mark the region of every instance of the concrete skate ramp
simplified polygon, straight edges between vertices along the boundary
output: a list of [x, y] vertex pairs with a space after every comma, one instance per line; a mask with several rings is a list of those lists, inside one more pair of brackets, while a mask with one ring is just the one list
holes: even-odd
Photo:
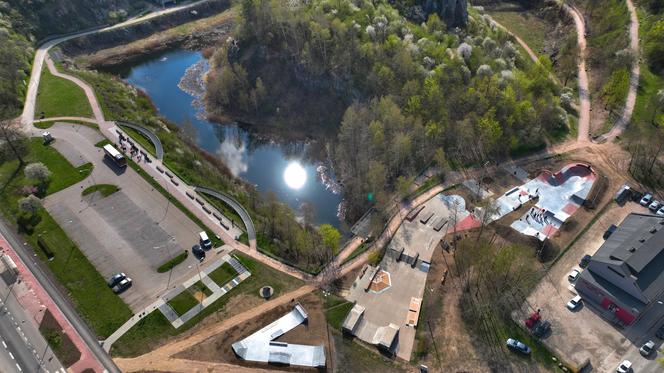
[[292, 311], [244, 339], [231, 345], [234, 351], [241, 359], [259, 362], [305, 366], [318, 367], [325, 367], [325, 357], [324, 346], [314, 346], [290, 344], [283, 342], [274, 342], [273, 340], [285, 334], [307, 320], [308, 316], [302, 305], [297, 304]]

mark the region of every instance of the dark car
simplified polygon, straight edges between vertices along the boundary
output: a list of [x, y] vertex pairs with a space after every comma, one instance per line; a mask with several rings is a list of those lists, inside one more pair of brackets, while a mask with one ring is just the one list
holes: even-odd
[[548, 321], [544, 321], [539, 323], [538, 323], [533, 332], [534, 335], [539, 338], [543, 338], [551, 329], [551, 323]]
[[662, 325], [658, 330], [655, 335], [659, 338], [662, 339], [664, 339], [664, 325]]
[[113, 287], [117, 285], [118, 283], [126, 278], [126, 274], [124, 273], [118, 273], [114, 275], [108, 280], [108, 286], [112, 288]]
[[132, 285], [132, 281], [131, 278], [125, 278], [122, 280], [112, 288], [113, 292], [117, 294], [121, 293], [128, 289]]
[[586, 268], [589, 264], [590, 261], [592, 257], [591, 255], [584, 255], [584, 256], [579, 263], [579, 266], [582, 268]]
[[617, 228], [617, 226], [612, 224], [608, 229], [604, 232], [603, 237], [604, 240], [608, 239]]
[[195, 257], [200, 261], [202, 261], [204, 260], [206, 255], [204, 250], [202, 249], [200, 245], [196, 244], [197, 245], [192, 246], [192, 252]]

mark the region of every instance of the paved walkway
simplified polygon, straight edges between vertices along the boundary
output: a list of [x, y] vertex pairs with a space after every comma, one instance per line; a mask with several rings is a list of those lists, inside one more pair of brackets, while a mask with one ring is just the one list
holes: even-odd
[[155, 133], [148, 129], [142, 126], [128, 122], [124, 121], [117, 121], [116, 124], [122, 127], [127, 127], [135, 130], [139, 132], [145, 136], [151, 141], [155, 148], [155, 155], [157, 159], [162, 160], [164, 156], [164, 152], [162, 144], [160, 139]]
[[[253, 222], [249, 213], [243, 206], [232, 197], [225, 193], [201, 186], [194, 186], [194, 190], [200, 193], [206, 194], [218, 199], [225, 203], [235, 210], [235, 211], [241, 218], [245, 225], [251, 249], [256, 249], [256, 234]], [[231, 225], [235, 224], [231, 220]]]

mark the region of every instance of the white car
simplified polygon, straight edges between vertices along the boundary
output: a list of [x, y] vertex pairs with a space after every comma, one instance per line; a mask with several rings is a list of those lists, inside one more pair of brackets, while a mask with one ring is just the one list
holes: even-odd
[[655, 212], [659, 210], [662, 205], [659, 201], [655, 200], [648, 207], [650, 211]]
[[655, 213], [659, 216], [664, 216], [664, 206], [663, 206]]
[[629, 360], [625, 360], [620, 363], [621, 364], [617, 367], [616, 372], [619, 373], [627, 373], [632, 371], [632, 364]]
[[571, 311], [575, 310], [576, 309], [582, 304], [582, 300], [581, 296], [578, 295], [573, 298], [567, 303], [567, 308]]
[[649, 341], [643, 345], [639, 350], [640, 354], [645, 357], [649, 356], [652, 352], [654, 350], [655, 344], [653, 341]]
[[577, 280], [580, 275], [580, 270], [579, 270], [575, 268], [569, 273], [568, 278], [569, 282], [573, 283]]
[[652, 195], [651, 194], [647, 194], [640, 200], [640, 204], [643, 206], [647, 206], [651, 203], [652, 199]]

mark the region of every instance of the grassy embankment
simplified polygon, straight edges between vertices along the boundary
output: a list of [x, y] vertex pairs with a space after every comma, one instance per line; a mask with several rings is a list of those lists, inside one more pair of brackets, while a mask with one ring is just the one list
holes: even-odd
[[514, 3], [501, 3], [500, 5], [491, 7], [486, 7], [486, 13], [499, 23], [507, 28], [513, 33], [520, 38], [537, 54], [541, 54], [544, 50], [545, 39], [548, 27], [545, 21], [540, 18], [533, 12], [528, 11], [518, 4]]
[[354, 305], [354, 303], [348, 301], [343, 298], [336, 296], [332, 294], [324, 295], [324, 307], [326, 319], [332, 328], [336, 330], [341, 331], [341, 327], [345, 318], [350, 311]]
[[188, 255], [188, 251], [186, 250], [168, 260], [158, 267], [157, 272], [159, 273], [163, 273], [167, 272], [173, 268], [174, 267], [183, 262], [187, 259]]
[[[16, 159], [0, 163], [0, 209], [5, 217], [16, 223], [22, 222], [21, 229], [26, 241], [34, 248], [39, 258], [45, 262], [59, 282], [67, 291], [78, 311], [97, 335], [103, 338], [111, 334], [131, 316], [131, 310], [108, 287], [105, 280], [75, 244], [67, 236], [45, 209], [41, 209], [33, 219], [19, 219], [17, 200], [22, 197], [22, 187], [32, 185], [24, 176], [23, 168]], [[53, 194], [86, 178], [92, 172], [92, 165], [88, 164], [75, 168], [52, 147], [44, 146], [40, 138], [32, 138], [29, 143], [29, 151], [25, 162], [43, 162], [53, 174], [44, 195]], [[46, 250], [40, 250], [37, 242], [41, 239], [47, 246], [52, 259], [48, 258]]]
[[248, 298], [259, 298], [259, 289], [264, 286], [271, 286], [274, 290], [273, 298], [279, 296], [302, 285], [301, 281], [262, 264], [236, 251], [234, 254], [251, 273], [250, 277], [245, 280], [227, 294], [220, 298], [178, 329], [173, 328], [161, 312], [155, 311], [148, 315], [130, 330], [115, 343], [111, 351], [114, 356], [136, 356], [148, 352], [165, 341], [169, 337], [177, 335], [190, 329], [203, 319], [211, 315], [224, 312], [226, 318], [233, 309], [227, 309], [226, 306], [230, 300], [237, 297], [238, 300], [244, 300]]
[[[47, 67], [44, 67], [41, 77], [35, 110], [36, 117], [42, 117], [46, 118], [53, 117], [74, 116], [81, 117], [92, 117], [92, 111], [84, 91], [74, 83], [64, 79], [55, 76], [50, 73]], [[42, 127], [48, 124], [41, 124]]]
[[69, 123], [73, 124], [86, 126], [96, 130], [100, 130], [99, 129], [98, 125], [92, 123], [80, 121], [72, 120], [68, 120], [66, 121], [46, 121], [33, 123], [34, 127], [41, 129], [47, 129], [53, 126], [54, 124], [59, 123]]

